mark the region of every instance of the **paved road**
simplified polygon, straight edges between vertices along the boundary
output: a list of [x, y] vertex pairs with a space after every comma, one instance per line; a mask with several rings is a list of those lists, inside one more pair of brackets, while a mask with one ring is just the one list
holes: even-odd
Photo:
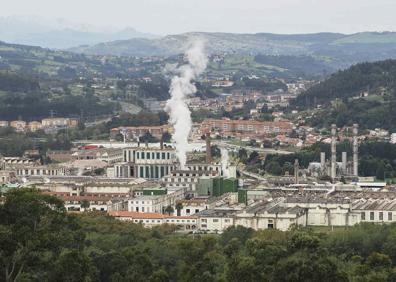
[[268, 180], [260, 175], [253, 173], [243, 170], [239, 170], [240, 173], [244, 175], [248, 176], [252, 178], [257, 179], [261, 181], [266, 181]]

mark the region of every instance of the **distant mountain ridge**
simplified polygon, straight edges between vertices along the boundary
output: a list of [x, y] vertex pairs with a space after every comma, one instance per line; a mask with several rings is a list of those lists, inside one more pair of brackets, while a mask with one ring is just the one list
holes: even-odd
[[64, 19], [50, 20], [45, 20], [32, 16], [15, 16], [13, 17], [0, 17], [0, 41], [12, 43], [56, 49], [65, 49], [81, 45], [93, 45], [102, 42], [136, 38], [156, 38], [152, 34], [140, 32], [130, 27], [125, 28], [121, 30], [107, 29], [81, 24], [71, 23]]
[[170, 35], [159, 38], [151, 39], [136, 38], [102, 43], [90, 46], [82, 46], [69, 49], [74, 52], [98, 55], [139, 56], [169, 56], [182, 53], [189, 42], [197, 38], [205, 40], [208, 54], [229, 53], [302, 56], [309, 56], [327, 58], [338, 68], [344, 68], [359, 62], [381, 60], [391, 58], [396, 58], [396, 32], [365, 32], [347, 35], [338, 33], [292, 34], [274, 34], [268, 33], [246, 34], [194, 32], [175, 35]]

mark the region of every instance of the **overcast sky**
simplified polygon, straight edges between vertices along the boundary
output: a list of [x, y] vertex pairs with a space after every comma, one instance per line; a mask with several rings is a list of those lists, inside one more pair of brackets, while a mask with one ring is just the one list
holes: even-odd
[[248, 33], [262, 32], [285, 33], [303, 33], [324, 31], [350, 33], [362, 31], [396, 31], [396, 0], [2, 0], [0, 4], [0, 16], [25, 15], [35, 15], [49, 19], [54, 18], [63, 18], [70, 21], [98, 26], [123, 28], [129, 26], [142, 31], [161, 35], [179, 33], [189, 31], [212, 31]]

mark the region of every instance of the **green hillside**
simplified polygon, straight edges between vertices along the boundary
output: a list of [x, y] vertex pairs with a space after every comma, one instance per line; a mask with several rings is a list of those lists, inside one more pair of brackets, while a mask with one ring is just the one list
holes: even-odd
[[332, 123], [336, 123], [338, 126], [349, 125], [353, 123], [359, 123], [362, 128], [384, 128], [392, 131], [396, 131], [396, 60], [388, 60], [378, 62], [357, 64], [346, 70], [337, 72], [327, 79], [317, 84], [302, 94], [294, 101], [292, 106], [298, 109], [311, 109], [315, 108], [313, 117], [310, 118], [311, 124], [317, 126], [327, 126]]

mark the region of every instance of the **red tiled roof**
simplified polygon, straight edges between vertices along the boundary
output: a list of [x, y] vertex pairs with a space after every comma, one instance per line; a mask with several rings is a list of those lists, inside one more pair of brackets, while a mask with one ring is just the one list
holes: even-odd
[[141, 212], [125, 211], [108, 211], [109, 216], [120, 217], [129, 217], [139, 219], [169, 219], [167, 218], [176, 219], [196, 219], [196, 217], [192, 216], [171, 216], [163, 214], [157, 213], [145, 213]]

